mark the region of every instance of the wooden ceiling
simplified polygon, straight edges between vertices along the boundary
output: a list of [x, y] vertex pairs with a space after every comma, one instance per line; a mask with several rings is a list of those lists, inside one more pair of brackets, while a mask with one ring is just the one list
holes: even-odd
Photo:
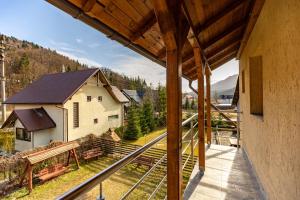
[[[166, 49], [161, 34], [156, 18], [151, 0], [47, 0], [48, 2], [70, 14], [76, 18], [106, 34], [110, 38], [116, 40], [126, 46], [160, 64], [165, 66]], [[183, 9], [190, 24], [194, 29], [211, 70], [215, 69], [232, 59], [238, 57], [245, 45], [258, 15], [263, 4], [263, 0], [185, 0]], [[192, 47], [187, 39], [182, 52], [183, 60], [182, 70], [184, 77], [194, 81], [197, 77]]]

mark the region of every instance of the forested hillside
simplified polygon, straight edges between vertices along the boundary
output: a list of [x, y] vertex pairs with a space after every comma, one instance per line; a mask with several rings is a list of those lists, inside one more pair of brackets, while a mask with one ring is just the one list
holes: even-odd
[[[87, 68], [87, 66], [82, 64], [77, 61], [68, 58], [50, 49], [44, 48], [34, 43], [23, 40], [19, 40], [14, 37], [9, 37], [5, 36], [5, 59], [6, 79], [7, 81], [6, 86], [7, 96], [11, 96], [25, 87], [30, 83], [45, 74], [52, 73], [61, 72], [64, 65], [66, 71], [72, 71]], [[114, 72], [107, 68], [103, 68], [102, 70], [111, 84], [116, 86], [120, 89], [136, 89], [142, 92], [146, 91], [148, 87], [145, 81], [139, 77], [135, 78], [130, 78], [124, 75], [119, 74]]]

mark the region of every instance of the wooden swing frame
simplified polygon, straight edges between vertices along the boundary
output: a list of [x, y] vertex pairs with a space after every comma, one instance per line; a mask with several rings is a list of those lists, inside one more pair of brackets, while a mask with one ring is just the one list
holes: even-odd
[[33, 188], [33, 182], [32, 184], [33, 174], [33, 166], [48, 159], [64, 153], [69, 152], [66, 166], [68, 166], [70, 161], [70, 156], [74, 157], [78, 170], [79, 168], [79, 163], [75, 148], [79, 147], [78, 143], [74, 141], [70, 142], [68, 142], [58, 146], [30, 154], [22, 157], [24, 159], [26, 159], [27, 164], [23, 174], [20, 181], [20, 186], [22, 186], [26, 175], [27, 173], [28, 181], [28, 187], [29, 193], [31, 193]]

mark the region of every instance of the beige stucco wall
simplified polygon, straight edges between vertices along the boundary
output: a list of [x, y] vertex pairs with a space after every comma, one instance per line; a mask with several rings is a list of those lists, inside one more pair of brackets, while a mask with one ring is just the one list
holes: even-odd
[[[111, 127], [118, 127], [122, 125], [122, 104], [116, 102], [103, 86], [99, 82], [99, 86], [97, 86], [96, 78], [91, 78], [86, 84], [73, 95], [71, 99], [64, 104], [64, 108], [68, 109], [68, 141], [73, 140], [84, 136], [91, 133], [98, 135], [103, 133], [107, 131]], [[73, 102], [79, 102], [79, 127], [75, 128], [73, 126]], [[108, 121], [108, 115], [119, 115], [118, 120]], [[92, 98], [91, 102], [87, 102], [87, 96], [91, 96]], [[98, 96], [102, 96], [102, 102], [98, 102]], [[94, 124], [94, 118], [98, 118], [98, 123]]]
[[[280, 199], [284, 200], [295, 199], [300, 199], [300, 90], [300, 0], [290, 0], [286, 1], [278, 0], [266, 0], [265, 4], [241, 57], [240, 64], [240, 73], [245, 70], [245, 93], [242, 93], [241, 80], [240, 83], [240, 102], [242, 114], [241, 117], [241, 126], [243, 137], [243, 145], [269, 199]], [[249, 57], [262, 55], [263, 61], [263, 117], [255, 116], [250, 114], [249, 75]]]
[[[56, 127], [50, 129], [38, 131], [39, 133], [44, 134], [49, 134], [49, 139], [54, 141], [58, 141], [58, 140], [62, 141], [66, 141], [66, 139], [63, 134], [64, 132], [64, 130], [67, 124], [66, 120], [63, 120], [64, 112], [62, 108], [62, 105], [25, 105], [21, 104], [23, 105], [15, 105], [14, 109], [23, 109], [38, 108], [43, 107], [56, 124]], [[38, 138], [37, 140], [37, 144], [39, 144], [41, 143]], [[42, 137], [38, 137], [41, 138], [42, 141]], [[49, 143], [48, 141], [47, 145]]]

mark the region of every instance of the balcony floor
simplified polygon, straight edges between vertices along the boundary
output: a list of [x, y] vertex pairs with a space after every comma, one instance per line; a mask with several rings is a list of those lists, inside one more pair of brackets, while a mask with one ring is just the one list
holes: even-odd
[[205, 200], [221, 200], [226, 199], [235, 200], [245, 199], [250, 200], [256, 199], [260, 200], [264, 198], [262, 194], [258, 183], [255, 177], [250, 164], [248, 160], [241, 149], [239, 151], [234, 147], [215, 145], [211, 145], [206, 151], [206, 169], [203, 177], [198, 170], [198, 163], [196, 164], [191, 176], [190, 180], [185, 191], [184, 199], [194, 200], [198, 199]]

